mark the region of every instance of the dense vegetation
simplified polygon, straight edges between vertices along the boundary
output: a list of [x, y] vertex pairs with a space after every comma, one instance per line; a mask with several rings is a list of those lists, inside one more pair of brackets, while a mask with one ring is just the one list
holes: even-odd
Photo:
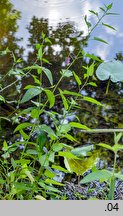
[[[44, 31], [40, 32], [39, 44], [33, 36], [30, 40], [35, 50], [29, 57], [29, 65], [22, 60], [22, 49], [16, 54], [8, 44], [4, 44], [4, 39], [0, 46], [1, 50], [1, 56], [0, 63], [2, 68], [4, 63], [4, 59], [8, 59], [7, 72], [3, 75], [1, 73], [0, 98], [1, 110], [12, 109], [11, 113], [8, 114], [1, 111], [0, 118], [1, 123], [0, 130], [1, 135], [0, 140], [0, 199], [12, 199], [17, 200], [30, 199], [69, 199], [66, 194], [62, 192], [65, 185], [65, 178], [71, 180], [74, 176], [77, 182], [77, 187], [88, 187], [85, 196], [76, 191], [78, 199], [88, 199], [91, 192], [88, 185], [93, 181], [105, 182], [105, 186], [106, 192], [102, 191], [103, 195], [99, 199], [114, 199], [115, 187], [117, 179], [123, 180], [120, 165], [117, 165], [117, 161], [121, 157], [120, 153], [123, 149], [123, 145], [120, 143], [122, 136], [123, 129], [92, 129], [93, 121], [91, 117], [94, 108], [99, 115], [109, 109], [108, 105], [91, 96], [87, 96], [83, 93], [85, 88], [87, 90], [98, 88], [98, 84], [108, 80], [105, 92], [106, 95], [110, 94], [110, 86], [117, 85], [117, 82], [122, 82], [122, 78], [123, 64], [119, 61], [105, 62], [93, 54], [85, 53], [83, 49], [95, 28], [100, 24], [106, 27], [116, 30], [111, 26], [101, 21], [105, 16], [117, 14], [111, 12], [112, 4], [100, 8], [100, 14], [94, 11], [89, 11], [97, 18], [97, 22], [93, 26], [88, 20], [86, 15], [85, 20], [88, 30], [88, 36], [82, 41], [81, 48], [74, 50], [75, 56], [68, 55], [65, 60], [65, 67], [59, 68], [56, 64], [56, 68], [59, 72], [56, 78], [52, 70], [52, 63], [46, 56], [46, 46], [52, 51], [52, 40]], [[6, 97], [9, 89], [25, 79], [26, 82], [20, 95], [18, 92], [17, 100], [13, 101]], [[90, 144], [82, 143], [83, 134], [88, 134], [92, 137], [95, 133], [99, 135], [95, 142]], [[108, 169], [108, 157], [103, 170], [99, 164], [103, 157], [107, 153], [111, 155], [110, 169]], [[113, 143], [105, 143], [105, 136], [100, 138], [100, 133], [114, 133]], [[14, 12], [12, 28], [16, 28], [16, 20], [20, 15]], [[102, 38], [93, 37], [93, 39], [101, 43], [108, 43]], [[13, 130], [8, 137], [9, 130], [4, 131], [8, 124]], [[77, 68], [73, 66], [77, 64], [81, 64], [81, 70], [77, 72]], [[5, 82], [7, 77], [9, 77], [10, 83]], [[9, 15], [11, 15], [12, 8], [9, 7]], [[30, 25], [33, 25], [36, 21], [36, 17]], [[11, 57], [13, 63], [8, 62]], [[12, 38], [16, 41], [13, 33]], [[33, 28], [29, 27], [31, 32]], [[96, 125], [95, 119], [93, 124]], [[105, 149], [104, 153], [101, 148]], [[87, 114], [83, 110], [87, 110]], [[16, 42], [13, 46], [16, 47]], [[14, 104], [14, 107], [10, 104]]]

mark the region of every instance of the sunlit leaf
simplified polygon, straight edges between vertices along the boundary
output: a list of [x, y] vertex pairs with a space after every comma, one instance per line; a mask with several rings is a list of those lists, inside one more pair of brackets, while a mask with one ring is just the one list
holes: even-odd
[[80, 129], [87, 130], [91, 130], [91, 129], [84, 125], [76, 122], [71, 122], [68, 124], [72, 127], [74, 127]]
[[5, 102], [5, 98], [4, 97], [0, 95], [0, 101], [1, 101]]
[[123, 150], [123, 145], [119, 144], [115, 144], [113, 147], [114, 152], [117, 152]]
[[57, 136], [60, 136], [62, 134], [67, 134], [67, 132], [69, 132], [71, 128], [72, 127], [68, 124], [65, 124], [58, 126], [57, 131]]
[[45, 182], [47, 184], [52, 184], [60, 186], [64, 186], [65, 185], [52, 179], [46, 179]]
[[69, 172], [73, 173], [73, 172], [77, 174], [78, 175], [82, 175], [93, 167], [97, 162], [98, 158], [97, 154], [93, 154], [91, 157], [83, 159], [77, 160], [79, 159], [73, 159], [65, 157], [64, 160], [65, 165]]
[[60, 166], [54, 165], [52, 165], [52, 169], [53, 168], [60, 171], [67, 173], [68, 173], [70, 172], [66, 169]]
[[78, 93], [66, 90], [65, 91], [64, 89], [63, 94], [76, 96], [78, 97], [82, 97], [82, 95]]
[[45, 170], [44, 175], [50, 178], [54, 178], [56, 175], [54, 172], [48, 169], [46, 169], [46, 172]]
[[43, 196], [39, 195], [37, 195], [34, 197], [38, 200], [46, 200]]
[[78, 75], [74, 72], [73, 73], [74, 77], [78, 85], [80, 86], [82, 83]]
[[63, 151], [65, 152], [58, 152], [58, 155], [64, 157], [71, 159], [78, 159], [79, 161], [79, 158], [75, 156], [75, 155], [70, 152], [69, 152]]

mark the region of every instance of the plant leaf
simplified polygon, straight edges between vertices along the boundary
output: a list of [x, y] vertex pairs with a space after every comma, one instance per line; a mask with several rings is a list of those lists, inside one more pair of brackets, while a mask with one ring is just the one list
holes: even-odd
[[84, 100], [95, 104], [101, 106], [103, 106], [100, 102], [95, 99], [90, 97], [84, 96], [83, 99]]
[[42, 67], [42, 71], [44, 72], [48, 79], [51, 85], [53, 85], [53, 79], [52, 74], [50, 70], [44, 67]]
[[112, 82], [116, 82], [121, 81], [123, 80], [123, 63], [119, 61], [115, 60], [114, 61], [106, 62], [100, 64], [96, 71], [96, 74], [99, 80], [106, 80], [110, 78]]
[[67, 101], [66, 97], [63, 95], [63, 91], [60, 89], [59, 88], [60, 95], [62, 99], [62, 100], [65, 110], [68, 110], [69, 107]]
[[73, 76], [73, 75], [72, 71], [63, 69], [62, 68], [61, 75], [62, 73], [62, 77], [69, 77]]
[[50, 108], [52, 108], [54, 106], [55, 102], [55, 97], [53, 93], [54, 92], [52, 92], [49, 90], [45, 90], [47, 89], [44, 90], [47, 95], [50, 105], [49, 109]]
[[117, 30], [113, 27], [105, 23], [103, 23], [101, 24], [111, 29], [116, 31]]
[[24, 103], [28, 101], [34, 97], [38, 95], [42, 92], [42, 89], [38, 88], [31, 88], [27, 90], [22, 99], [20, 102], [20, 104]]
[[86, 155], [88, 155], [88, 151], [89, 152], [93, 149], [93, 145], [90, 145], [88, 146], [75, 148], [71, 150], [71, 153], [78, 157], [88, 156]]
[[98, 37], [94, 37], [93, 39], [100, 42], [107, 44], [109, 43], [104, 40]]
[[40, 132], [41, 131], [45, 131], [51, 138], [52, 139], [56, 139], [57, 137], [53, 130], [48, 126], [44, 124], [37, 126], [36, 130], [38, 134], [38, 130]]
[[3, 101], [5, 104], [5, 98], [4, 97], [0, 95], [0, 101]]
[[101, 143], [97, 144], [97, 145], [107, 149], [113, 151], [114, 153], [113, 147], [111, 147], [111, 146], [104, 143]]
[[80, 86], [82, 83], [78, 75], [74, 72], [73, 73], [74, 77], [78, 85]]
[[91, 129], [84, 125], [76, 122], [71, 122], [68, 124], [72, 127], [73, 127], [85, 130], [91, 130]]
[[113, 173], [106, 170], [99, 170], [94, 172], [93, 172], [83, 178], [80, 182], [80, 184], [84, 184], [97, 180], [106, 181], [111, 178], [112, 174]]
[[22, 123], [16, 127], [14, 131], [14, 133], [22, 129], [24, 129], [31, 126], [32, 128], [33, 124], [31, 123]]

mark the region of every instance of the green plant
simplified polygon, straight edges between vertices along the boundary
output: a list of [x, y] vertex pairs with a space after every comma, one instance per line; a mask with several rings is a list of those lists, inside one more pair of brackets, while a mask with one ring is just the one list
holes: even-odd
[[[1, 52], [1, 55], [11, 54], [13, 58], [13, 66], [3, 78], [4, 81], [7, 76], [20, 76], [22, 79], [29, 76], [33, 79], [33, 84], [27, 85], [24, 87], [25, 94], [16, 102], [18, 105], [17, 109], [7, 117], [0, 116], [0, 119], [4, 118], [6, 120], [12, 122], [15, 128], [14, 130], [14, 134], [18, 139], [10, 143], [5, 140], [2, 144], [1, 154], [0, 181], [1, 188], [0, 195], [1, 199], [49, 199], [55, 199], [60, 192], [58, 187], [65, 185], [55, 179], [57, 172], [55, 171], [60, 171], [66, 173], [76, 173], [79, 179], [85, 172], [95, 166], [96, 163], [99, 156], [97, 151], [95, 152], [92, 145], [76, 148], [74, 148], [72, 144], [79, 144], [71, 131], [75, 130], [84, 130], [84, 132], [91, 132], [92, 130], [81, 122], [76, 114], [76, 110], [81, 109], [79, 102], [82, 101], [92, 103], [103, 108], [103, 104], [91, 97], [85, 96], [81, 94], [84, 87], [91, 86], [96, 87], [97, 85], [94, 77], [95, 69], [99, 63], [103, 64], [101, 59], [92, 54], [85, 53], [82, 49], [79, 51], [75, 59], [70, 63], [66, 69], [61, 69], [60, 73], [60, 77], [56, 84], [53, 80], [53, 74], [45, 65], [50, 65], [50, 62], [45, 57], [45, 46], [52, 43], [43, 32], [42, 35], [42, 44], [36, 44], [37, 57], [34, 63], [30, 66], [20, 69], [19, 65], [22, 59], [16, 59], [14, 53], [7, 48], [5, 51]], [[112, 4], [100, 8], [102, 14], [100, 17], [98, 13], [91, 11], [97, 18], [97, 23], [93, 26], [88, 21], [85, 15], [85, 19], [88, 29], [88, 37], [90, 37], [91, 33], [101, 22], [104, 17], [111, 14], [109, 11], [112, 7]], [[76, 72], [70, 70], [71, 66], [75, 63], [76, 59], [89, 58], [92, 62], [86, 66], [83, 66], [81, 76], [80, 78]], [[67, 79], [74, 79], [78, 87], [78, 91], [70, 91], [66, 89], [64, 90], [60, 88], [60, 83]], [[19, 81], [15, 79], [11, 84], [3, 87], [1, 82], [0, 91], [0, 103], [6, 103], [9, 101], [1, 94]], [[58, 112], [54, 110], [58, 97], [62, 102], [62, 109]], [[47, 125], [43, 120], [43, 115], [47, 116], [51, 120]], [[72, 115], [74, 115], [74, 120], [65, 124], [65, 120]], [[64, 157], [65, 167], [67, 168], [62, 167], [59, 162], [61, 157]], [[19, 118], [20, 116], [24, 118], [29, 114], [29, 119], [22, 123]], [[114, 173], [111, 184], [111, 197], [113, 195]], [[94, 40], [105, 43], [108, 43], [100, 38], [94, 37]], [[49, 86], [44, 85], [44, 76], [49, 82]], [[102, 23], [102, 25], [109, 28], [114, 28], [106, 24]], [[27, 105], [26, 108], [21, 108], [22, 104]], [[106, 175], [110, 174], [107, 170]], [[16, 112], [16, 115], [12, 115]], [[97, 179], [99, 174], [97, 173]]]
[[95, 171], [91, 173], [85, 177], [79, 182], [82, 184], [84, 184], [95, 180], [106, 181], [110, 181], [110, 189], [108, 197], [108, 199], [113, 200], [114, 198], [115, 186], [115, 182], [116, 178], [123, 179], [123, 175], [120, 173], [116, 173], [116, 164], [117, 164], [116, 162], [118, 154], [118, 152], [123, 150], [123, 145], [121, 144], [119, 144], [119, 140], [121, 139], [122, 135], [122, 133], [118, 133], [117, 136], [115, 132], [114, 135], [114, 146], [110, 146], [110, 145], [103, 143], [99, 143], [98, 146], [100, 146], [113, 152], [114, 154], [114, 162], [112, 172], [104, 169], [102, 170]]

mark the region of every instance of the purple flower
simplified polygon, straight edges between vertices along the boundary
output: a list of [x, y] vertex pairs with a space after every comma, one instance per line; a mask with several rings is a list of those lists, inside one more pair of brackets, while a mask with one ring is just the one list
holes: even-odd
[[66, 65], [69, 65], [70, 63], [70, 59], [71, 61], [70, 57], [67, 57], [65, 61]]

